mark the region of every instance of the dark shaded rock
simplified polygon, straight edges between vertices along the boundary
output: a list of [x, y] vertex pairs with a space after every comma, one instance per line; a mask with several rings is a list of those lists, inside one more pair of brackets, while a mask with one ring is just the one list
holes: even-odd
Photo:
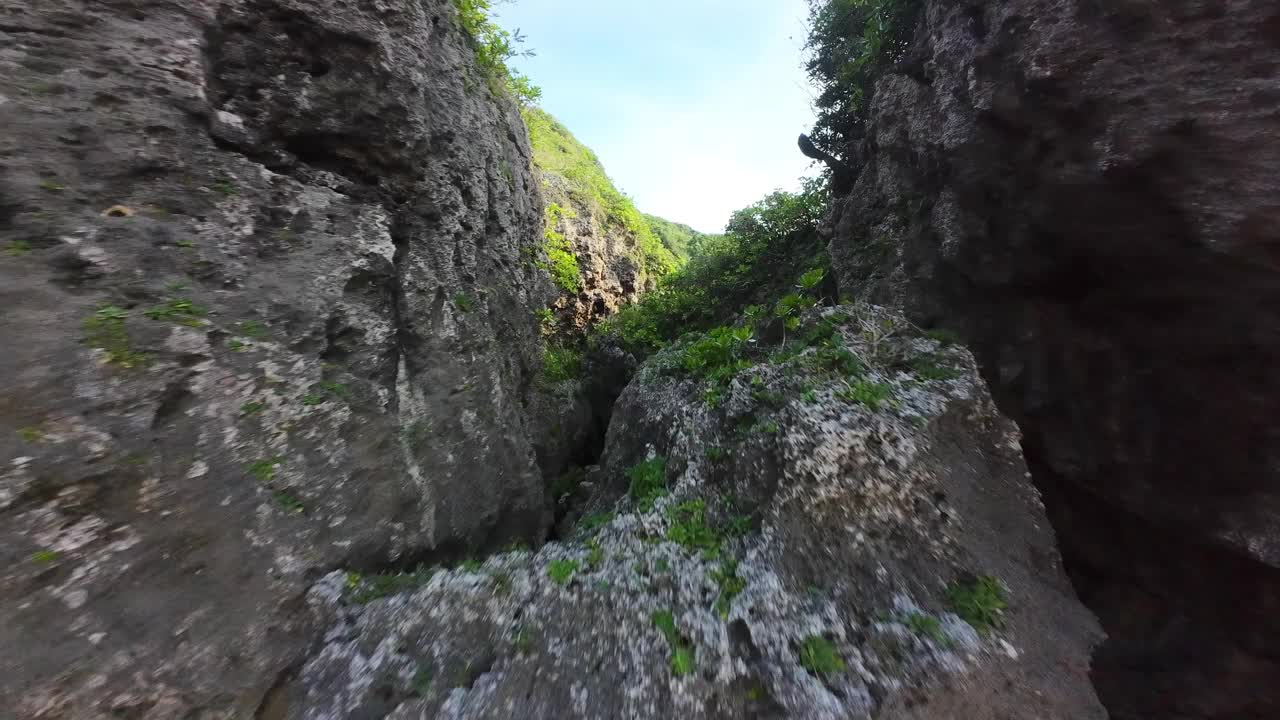
[[543, 536], [549, 520], [524, 409], [542, 344], [530, 308], [545, 304], [551, 287], [523, 258], [540, 239], [540, 211], [521, 120], [512, 102], [491, 98], [448, 1], [345, 3], [314, 0], [160, 3], [1, 0], [0, 10], [0, 242], [0, 331], [5, 389], [0, 398], [0, 597], [5, 616], [0, 638], [0, 706], [22, 718], [250, 717], [261, 707], [278, 716], [314, 631], [303, 598], [311, 583], [336, 566], [385, 571]]
[[877, 83], [868, 133], [869, 161], [851, 194], [835, 206], [831, 250], [845, 292], [903, 306], [919, 323], [955, 328], [971, 345], [999, 403], [1024, 429], [1027, 456], [1055, 523], [1076, 588], [1112, 637], [1095, 657], [1094, 679], [1114, 718], [1267, 718], [1280, 716], [1280, 623], [1274, 610], [1280, 601], [1280, 374], [1280, 209], [1275, 196], [1280, 173], [1280, 50], [1273, 2], [1118, 2], [1018, 0], [1001, 4], [928, 2], [912, 55], [921, 59], [922, 77], [888, 74]]

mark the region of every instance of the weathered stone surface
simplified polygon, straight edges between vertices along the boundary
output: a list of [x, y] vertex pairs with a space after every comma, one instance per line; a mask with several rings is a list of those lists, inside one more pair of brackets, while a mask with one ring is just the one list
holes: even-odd
[[1277, 202], [1280, 152], [1280, 8], [1268, 0], [1141, 2], [1015, 0], [999, 3], [929, 2], [914, 47], [900, 68], [880, 80], [873, 100], [863, 170], [853, 193], [836, 205], [831, 250], [845, 292], [901, 305], [920, 323], [953, 326], [970, 342], [999, 403], [1024, 429], [1026, 450], [1081, 597], [1098, 613], [1111, 638], [1095, 659], [1095, 681], [1114, 718], [1267, 718], [1280, 716], [1280, 666], [1273, 648], [1280, 644], [1280, 392], [1280, 206]]
[[[968, 352], [927, 339], [900, 319], [870, 307], [827, 309], [837, 340], [869, 367], [863, 373], [824, 372], [816, 350], [791, 342], [797, 356], [758, 363], [723, 388], [717, 409], [701, 401], [709, 387], [678, 372], [681, 344], [654, 357], [622, 394], [616, 409], [593, 505], [611, 513], [537, 552], [515, 551], [429, 577], [419, 589], [359, 604], [378, 580], [334, 573], [314, 588], [307, 601], [329, 627], [325, 644], [299, 672], [293, 718], [596, 718], [745, 717], [852, 718], [1104, 718], [1087, 679], [1087, 656], [1100, 634], [1092, 618], [1076, 601], [1060, 567], [1052, 535], [1019, 453], [1017, 427], [996, 412]], [[976, 576], [996, 577], [1009, 603], [997, 626], [981, 633], [952, 611], [946, 588]], [[667, 492], [649, 506], [620, 496], [629, 467], [664, 457]], [[691, 662], [687, 673], [673, 673], [673, 645], [655, 625], [654, 613], [669, 612]], [[824, 673], [803, 657], [805, 643], [823, 637], [843, 664]], [[859, 382], [883, 389], [882, 404], [875, 409], [840, 395]], [[552, 576], [558, 562], [566, 572], [560, 584]]]
[[524, 129], [512, 103], [491, 98], [447, 0], [348, 3], [322, 0], [31, 2], [0, 0], [0, 242], [1, 337], [0, 452], [0, 649], [0, 707], [20, 718], [271, 717], [313, 633], [303, 594], [334, 566], [376, 570], [542, 536], [548, 517], [523, 409], [541, 347], [532, 310], [551, 296], [545, 276], [524, 260], [540, 239], [541, 218]]

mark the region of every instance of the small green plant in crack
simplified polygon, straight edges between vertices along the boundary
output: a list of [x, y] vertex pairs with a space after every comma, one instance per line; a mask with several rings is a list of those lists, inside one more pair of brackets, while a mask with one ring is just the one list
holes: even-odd
[[845, 662], [838, 654], [834, 645], [824, 637], [812, 635], [803, 640], [800, 647], [800, 663], [803, 668], [815, 675], [823, 676], [843, 672], [846, 668]]
[[157, 321], [168, 321], [191, 327], [201, 327], [204, 323], [203, 319], [207, 314], [207, 310], [187, 299], [171, 299], [164, 303], [144, 311], [144, 316]]
[[45, 432], [38, 427], [24, 427], [17, 430], [17, 434], [26, 442], [32, 444], [40, 443], [45, 437]]
[[532, 654], [536, 646], [536, 634], [531, 628], [521, 625], [513, 631], [511, 639], [513, 647], [521, 654], [527, 655]]
[[32, 249], [30, 242], [23, 240], [15, 240], [10, 242], [6, 250], [6, 254], [13, 256], [21, 256], [29, 253]]
[[312, 393], [302, 397], [301, 403], [305, 406], [312, 407], [322, 405], [329, 399], [320, 394]]
[[433, 678], [433, 674], [430, 666], [420, 665], [415, 672], [410, 682], [410, 692], [419, 697], [424, 697], [429, 694], [430, 689]]
[[431, 437], [432, 424], [426, 418], [420, 418], [413, 421], [401, 429], [401, 441], [404, 446], [412, 451], [416, 451], [425, 446]]
[[738, 561], [730, 559], [722, 563], [719, 569], [712, 574], [712, 578], [717, 584], [720, 590], [714, 605], [715, 612], [723, 619], [727, 619], [734, 598], [746, 588], [746, 581], [737, 574]]
[[801, 401], [807, 404], [816, 404], [818, 401], [818, 397], [815, 389], [811, 388], [808, 388], [803, 390], [800, 396]]
[[43, 565], [51, 564], [57, 562], [61, 557], [58, 552], [51, 550], [41, 550], [32, 554], [31, 561], [36, 564]]
[[483, 567], [483, 561], [476, 558], [471, 558], [461, 563], [460, 568], [467, 573], [476, 574], [480, 572]]
[[942, 630], [940, 622], [933, 616], [917, 612], [913, 612], [905, 617], [904, 624], [916, 636], [928, 638], [939, 644], [947, 644], [948, 638]]
[[568, 584], [579, 569], [579, 564], [576, 560], [558, 559], [550, 562], [547, 567], [547, 573], [549, 578], [555, 583], [562, 586], [566, 586]]
[[396, 594], [415, 590], [427, 584], [435, 572], [433, 568], [420, 567], [411, 572], [364, 575], [353, 572], [347, 572], [345, 586], [348, 599], [354, 604], [363, 605]]
[[543, 335], [549, 335], [553, 332], [555, 324], [555, 315], [551, 308], [541, 308], [533, 312], [538, 321], [540, 330]]
[[961, 340], [957, 333], [947, 329], [940, 329], [925, 330], [924, 335], [928, 338], [938, 342], [944, 347], [961, 344]]
[[458, 293], [453, 298], [453, 303], [461, 312], [468, 313], [472, 312], [476, 306], [475, 300], [470, 295], [463, 293]]
[[281, 508], [290, 513], [295, 514], [301, 514], [305, 512], [305, 506], [301, 500], [296, 496], [286, 491], [275, 491], [272, 496], [275, 501]]
[[129, 312], [117, 306], [108, 305], [99, 307], [94, 314], [84, 320], [85, 340], [89, 346], [103, 351], [107, 363], [126, 368], [131, 368], [148, 364], [149, 358], [145, 354], [132, 350], [124, 322], [129, 318]]
[[264, 483], [272, 481], [275, 477], [278, 469], [283, 463], [283, 458], [277, 456], [256, 461], [246, 466], [247, 471], [256, 478]]
[[708, 446], [705, 451], [705, 457], [710, 461], [714, 463], [723, 460], [728, 456], [728, 452], [723, 447], [715, 446]]
[[924, 355], [915, 358], [910, 362], [910, 366], [915, 375], [924, 380], [938, 381], [955, 379], [962, 376], [963, 372], [956, 368], [939, 364], [938, 356]]
[[609, 512], [600, 512], [592, 513], [584, 517], [581, 522], [581, 526], [588, 531], [594, 531], [611, 523], [616, 516], [616, 512], [611, 511]]
[[713, 384], [705, 389], [702, 395], [702, 401], [706, 407], [713, 410], [719, 407], [723, 403], [724, 395], [724, 388], [718, 384]]
[[847, 349], [827, 346], [819, 348], [811, 357], [810, 362], [814, 368], [837, 374], [849, 378], [858, 378], [866, 374], [866, 365], [855, 355]]
[[666, 640], [671, 650], [670, 666], [674, 675], [681, 676], [692, 673], [695, 669], [696, 663], [694, 650], [691, 642], [680, 633], [676, 625], [673, 613], [669, 611], [655, 611], [651, 617], [653, 623]]
[[191, 249], [195, 248], [195, 244], [192, 240], [185, 238], [175, 241], [174, 244], [175, 246], [182, 249]]
[[236, 328], [238, 333], [243, 336], [253, 339], [260, 339], [266, 337], [267, 331], [265, 327], [257, 321], [251, 320], [247, 320], [237, 323]]
[[701, 550], [706, 557], [714, 557], [718, 555], [722, 542], [722, 536], [706, 523], [706, 508], [705, 501], [699, 499], [685, 502], [668, 509], [668, 516], [671, 521], [666, 533], [666, 539], [676, 543], [689, 550]]
[[877, 383], [867, 380], [859, 380], [844, 389], [837, 392], [837, 396], [844, 400], [860, 404], [874, 411], [887, 404], [892, 404], [893, 387], [882, 383]]
[[969, 581], [958, 581], [948, 586], [946, 593], [949, 609], [978, 631], [984, 633], [999, 625], [1003, 612], [1008, 607], [1004, 590], [999, 580], [990, 576], [982, 576]]
[[248, 347], [243, 341], [235, 338], [231, 338], [226, 343], [226, 347], [233, 352], [243, 352], [247, 351]]
[[237, 187], [231, 179], [224, 178], [212, 184], [211, 189], [220, 194], [228, 197], [237, 195], [239, 191]]
[[590, 538], [586, 544], [589, 550], [586, 560], [588, 568], [594, 571], [599, 569], [605, 559], [605, 553], [597, 538]]
[[667, 493], [666, 480], [666, 458], [662, 456], [656, 456], [629, 468], [626, 474], [630, 481], [628, 493], [632, 500], [636, 502], [643, 513], [652, 510], [654, 503]]
[[556, 383], [574, 380], [581, 376], [583, 368], [583, 358], [581, 352], [573, 348], [567, 347], [549, 346], [544, 350], [543, 361], [543, 376], [548, 382]]
[[343, 400], [347, 398], [349, 389], [345, 384], [333, 382], [320, 382], [311, 387], [311, 392], [302, 399], [302, 405], [311, 407], [324, 404], [332, 399]]
[[61, 192], [66, 190], [66, 186], [52, 179], [47, 179], [40, 182], [39, 185], [40, 189], [50, 192]]
[[739, 372], [752, 365], [744, 356], [749, 343], [754, 335], [750, 327], [719, 327], [709, 331], [700, 339], [686, 347], [680, 358], [681, 366], [690, 376], [717, 381], [727, 381]]

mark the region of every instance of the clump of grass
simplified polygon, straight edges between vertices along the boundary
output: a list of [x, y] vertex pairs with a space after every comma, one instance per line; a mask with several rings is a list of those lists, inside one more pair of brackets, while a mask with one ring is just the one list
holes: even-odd
[[424, 666], [419, 666], [412, 677], [410, 684], [410, 691], [418, 697], [425, 697], [429, 692], [433, 676], [430, 667]]
[[191, 327], [199, 327], [203, 325], [203, 319], [207, 314], [207, 310], [187, 299], [171, 299], [164, 303], [144, 311], [144, 315], [153, 320], [173, 322]]
[[51, 550], [41, 550], [32, 554], [31, 559], [33, 563], [44, 565], [51, 564], [58, 561], [61, 557], [58, 552]]
[[958, 378], [962, 376], [962, 371], [956, 368], [940, 364], [938, 356], [924, 355], [913, 359], [910, 363], [911, 370], [920, 378], [924, 380], [949, 380]]
[[92, 347], [104, 351], [106, 362], [125, 368], [130, 368], [146, 365], [149, 361], [148, 356], [132, 349], [126, 330], [125, 322], [129, 316], [129, 312], [117, 306], [109, 305], [100, 307], [83, 322], [86, 343]]
[[264, 338], [267, 334], [267, 329], [259, 322], [252, 320], [247, 320], [237, 323], [236, 328], [240, 335], [253, 339], [257, 339]]
[[414, 590], [425, 585], [435, 573], [433, 568], [420, 567], [412, 572], [403, 573], [376, 574], [367, 576], [352, 572], [347, 573], [345, 585], [347, 597], [353, 603], [363, 605], [391, 595]]
[[571, 580], [579, 568], [579, 564], [576, 560], [558, 559], [550, 562], [547, 567], [547, 573], [550, 579], [557, 584], [563, 586], [567, 585]]
[[227, 177], [214, 183], [210, 186], [215, 192], [228, 197], [234, 196], [239, 194], [239, 190], [233, 181]]
[[571, 294], [577, 294], [580, 289], [580, 267], [571, 245], [565, 236], [556, 229], [562, 218], [574, 217], [574, 211], [565, 209], [555, 202], [547, 205], [545, 213], [544, 248], [548, 258], [546, 263], [538, 262], [537, 266], [549, 273], [557, 286]]
[[30, 242], [23, 240], [15, 240], [10, 242], [5, 252], [11, 256], [21, 256], [29, 253], [32, 249]]
[[483, 566], [483, 562], [479, 559], [475, 558], [471, 558], [461, 563], [460, 567], [463, 571], [474, 574], [479, 573]]
[[543, 361], [543, 377], [550, 382], [557, 383], [576, 379], [582, 375], [583, 361], [582, 355], [579, 351], [568, 347], [548, 346], [544, 352]]
[[655, 502], [667, 493], [666, 482], [666, 458], [662, 456], [657, 456], [629, 468], [626, 473], [630, 481], [628, 492], [629, 496], [635, 501], [643, 512], [647, 512], [652, 509]]
[[728, 454], [724, 448], [717, 446], [711, 446], [706, 448], [705, 453], [705, 457], [712, 462], [718, 462], [726, 458]]
[[616, 512], [598, 512], [590, 514], [584, 517], [581, 522], [581, 526], [589, 531], [593, 531], [611, 523], [616, 516]]
[[275, 477], [279, 466], [283, 464], [283, 458], [277, 457], [262, 459], [249, 464], [246, 468], [249, 473], [262, 482], [271, 482]]
[[45, 438], [45, 433], [38, 427], [24, 427], [17, 430], [18, 435], [25, 441], [32, 444], [41, 442]]
[[918, 636], [927, 637], [942, 645], [948, 640], [942, 631], [940, 622], [935, 617], [914, 611], [906, 617], [904, 623], [911, 632]]
[[515, 629], [511, 636], [512, 644], [519, 653], [527, 655], [532, 653], [535, 648], [536, 642], [536, 636], [533, 630], [525, 626], [521, 625]]
[[60, 192], [66, 190], [66, 186], [52, 179], [47, 179], [40, 182], [39, 185], [40, 189], [50, 192]]
[[458, 293], [453, 298], [453, 303], [461, 312], [468, 313], [472, 312], [475, 308], [475, 300], [470, 295], [463, 293]]
[[886, 384], [873, 382], [866, 380], [859, 380], [846, 388], [837, 392], [837, 396], [845, 400], [861, 404], [872, 410], [878, 410], [884, 405], [892, 402], [892, 387]]
[[586, 543], [589, 550], [586, 561], [589, 568], [593, 570], [598, 569], [605, 559], [605, 553], [603, 549], [600, 545], [598, 539], [592, 538]]
[[977, 630], [984, 633], [999, 625], [1003, 612], [1007, 607], [1007, 602], [1003, 588], [998, 579], [990, 576], [984, 576], [965, 582], [955, 582], [948, 586], [946, 593], [949, 609]]
[[301, 500], [296, 496], [286, 491], [275, 491], [272, 498], [286, 511], [293, 514], [302, 514], [305, 510], [305, 506]]
[[704, 501], [699, 499], [685, 502], [668, 509], [668, 513], [671, 523], [666, 534], [667, 539], [691, 550], [701, 550], [706, 556], [715, 556], [720, 550], [722, 539], [715, 529], [706, 523], [706, 506]]
[[846, 669], [846, 665], [831, 642], [824, 637], [813, 635], [804, 639], [800, 648], [800, 663], [803, 668], [815, 675], [828, 675], [842, 672]]
[[235, 338], [231, 338], [226, 343], [226, 347], [233, 352], [245, 352], [248, 347], [243, 341]]
[[669, 611], [656, 611], [651, 617], [653, 624], [665, 638], [671, 649], [671, 668], [674, 675], [681, 676], [693, 673], [696, 664], [694, 650], [691, 642], [680, 633], [676, 625], [673, 613]]
[[720, 568], [711, 575], [721, 590], [715, 602], [714, 609], [722, 619], [727, 618], [733, 599], [745, 589], [746, 581], [737, 574], [738, 564], [736, 560], [727, 560], [721, 564]]

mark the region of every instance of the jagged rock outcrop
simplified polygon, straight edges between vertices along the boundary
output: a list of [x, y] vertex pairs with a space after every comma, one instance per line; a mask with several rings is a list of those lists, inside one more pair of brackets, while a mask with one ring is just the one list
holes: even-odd
[[534, 310], [552, 295], [546, 276], [526, 259], [540, 244], [542, 219], [524, 130], [514, 103], [491, 96], [448, 0], [356, 3], [309, 0], [162, 2], [0, 1], [0, 282], [3, 392], [0, 402], [0, 648], [0, 715], [28, 718], [275, 718], [314, 631], [303, 596], [316, 580], [336, 567], [379, 572], [542, 536], [549, 521], [523, 406], [542, 352]]
[[1098, 615], [1111, 638], [1094, 659], [1094, 681], [1113, 718], [1268, 718], [1280, 716], [1280, 528], [1280, 261], [1280, 142], [1280, 7], [1266, 0], [1143, 2], [1014, 0], [998, 3], [928, 1], [907, 59], [877, 82], [867, 133], [867, 163], [851, 195], [836, 202], [831, 250], [845, 292], [901, 305], [919, 322], [955, 327], [971, 345], [999, 403], [1025, 431], [1024, 447], [1062, 543], [1067, 566], [1083, 599]]
[[815, 312], [787, 346], [720, 334], [733, 347], [715, 381], [688, 377], [692, 357], [706, 357], [687, 340], [651, 358], [619, 399], [591, 504], [598, 512], [582, 520], [577, 534], [533, 552], [517, 550], [457, 568], [402, 579], [417, 590], [379, 598], [386, 581], [334, 573], [316, 586], [307, 601], [329, 627], [325, 645], [300, 670], [290, 717], [590, 718], [751, 717], [774, 718], [1104, 718], [1087, 679], [1087, 654], [1101, 633], [1072, 593], [1018, 448], [1018, 429], [996, 412], [968, 352], [924, 337], [901, 319], [872, 307], [844, 307]]

